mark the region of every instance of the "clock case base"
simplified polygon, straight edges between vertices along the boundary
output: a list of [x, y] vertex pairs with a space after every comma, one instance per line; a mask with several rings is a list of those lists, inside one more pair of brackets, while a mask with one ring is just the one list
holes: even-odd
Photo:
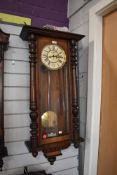
[[[61, 150], [64, 149], [65, 149], [70, 146], [71, 142], [70, 140], [66, 140], [66, 142], [64, 141], [62, 142], [61, 140], [59, 145], [59, 142], [52, 143], [39, 146], [38, 147], [38, 151], [43, 151], [45, 157], [47, 158], [51, 165], [53, 165], [56, 160], [56, 156], [58, 156], [62, 155]], [[29, 151], [29, 152], [33, 152], [32, 147], [33, 147], [31, 143], [31, 141], [26, 141], [25, 143]], [[79, 137], [79, 141], [78, 139], [77, 143], [74, 143], [74, 147], [77, 148], [79, 148], [79, 144], [82, 142], [84, 142], [84, 138]], [[55, 137], [54, 139], [56, 139]]]
[[[73, 143], [75, 148], [78, 148], [80, 143], [84, 141], [84, 139], [80, 137], [80, 123], [79, 106], [78, 87], [77, 83], [78, 79], [77, 76], [78, 70], [77, 72], [78, 66], [78, 57], [77, 42], [83, 38], [84, 37], [83, 35], [75, 34], [67, 32], [56, 31], [54, 30], [29, 26], [23, 26], [20, 36], [24, 41], [28, 41], [29, 43], [29, 49], [30, 57], [29, 55], [30, 61], [30, 107], [31, 113], [30, 111], [31, 124], [30, 126], [31, 130], [31, 134], [30, 141], [25, 142], [27, 147], [34, 157], [38, 156], [38, 151], [43, 151], [44, 154], [50, 162], [52, 165], [56, 159], [56, 156], [61, 155], [61, 150], [69, 147], [71, 143]], [[66, 136], [62, 138], [61, 136], [51, 138], [49, 138], [49, 142], [43, 144], [41, 140], [41, 145], [38, 144], [40, 144], [38, 140], [38, 122], [37, 124], [38, 118], [37, 107], [36, 86], [36, 77], [35, 79], [36, 71], [36, 46], [37, 38], [39, 38], [39, 36], [50, 37], [54, 39], [55, 40], [58, 38], [68, 41], [71, 47], [69, 53], [70, 53], [72, 70], [72, 82], [70, 82], [70, 87], [72, 83], [72, 107], [71, 105], [72, 111], [72, 118], [71, 122], [72, 128], [71, 132], [66, 140], [65, 138]], [[54, 141], [52, 140], [55, 139]]]
[[[43, 151], [44, 156], [47, 158], [51, 165], [53, 165], [56, 159], [56, 156], [58, 156], [62, 155], [61, 150], [64, 149], [68, 148], [70, 146], [71, 142], [69, 138], [69, 135], [64, 135], [66, 136], [59, 136], [59, 140], [58, 137], [55, 137], [44, 140], [45, 142], [46, 143], [41, 143], [41, 145], [38, 145], [38, 151]], [[32, 147], [33, 149], [32, 143], [31, 145], [31, 141], [26, 141], [25, 143], [27, 147], [30, 152], [33, 152]]]

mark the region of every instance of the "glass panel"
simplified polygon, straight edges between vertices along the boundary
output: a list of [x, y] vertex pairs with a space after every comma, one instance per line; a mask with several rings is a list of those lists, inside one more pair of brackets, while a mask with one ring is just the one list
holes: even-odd
[[62, 135], [62, 131], [59, 131], [58, 128], [58, 123], [57, 114], [55, 112], [51, 111], [48, 111], [44, 113], [41, 117], [42, 134], [42, 138], [45, 139], [49, 137], [53, 137], [55, 136]]
[[[72, 91], [70, 83], [71, 75], [71, 70], [69, 62], [69, 57], [66, 57], [66, 63], [61, 69], [57, 70], [50, 70], [42, 63], [41, 58], [41, 53], [40, 53], [38, 61], [39, 70], [38, 77], [39, 78], [38, 85], [39, 89], [38, 90], [38, 99], [39, 97], [38, 106], [38, 112], [40, 117], [41, 115], [41, 119], [39, 119], [39, 125], [41, 125], [40, 130], [39, 129], [41, 139], [44, 139], [52, 137], [61, 136], [59, 135], [64, 136], [70, 134], [71, 124], [71, 114], [72, 116], [71, 109], [71, 91]], [[61, 41], [60, 45], [64, 48], [67, 48], [67, 42]], [[46, 41], [45, 39], [45, 44], [41, 45], [38, 49], [40, 49], [47, 45]]]

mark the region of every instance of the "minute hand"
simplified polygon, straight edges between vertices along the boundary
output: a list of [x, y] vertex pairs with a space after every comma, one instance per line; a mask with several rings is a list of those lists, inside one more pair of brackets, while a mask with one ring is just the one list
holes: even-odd
[[64, 58], [62, 56], [58, 55], [55, 57], [60, 58]]
[[53, 55], [51, 56], [49, 56], [49, 58], [56, 57], [58, 56]]

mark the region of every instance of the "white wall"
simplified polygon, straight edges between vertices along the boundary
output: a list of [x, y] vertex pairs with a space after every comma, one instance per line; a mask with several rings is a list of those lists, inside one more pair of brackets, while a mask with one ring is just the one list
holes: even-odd
[[[80, 127], [81, 137], [82, 135], [85, 139], [86, 124], [87, 106], [87, 88], [88, 62], [88, 55], [89, 31], [89, 9], [101, 0], [89, 0], [89, 3], [88, 0], [72, 0], [74, 1], [69, 0], [69, 7], [68, 11], [69, 23], [69, 28], [73, 33], [77, 33], [85, 35], [85, 38], [80, 41], [79, 46], [79, 62], [80, 80], [80, 85], [82, 82], [82, 86], [80, 90]], [[80, 165], [81, 175], [83, 174], [84, 153], [85, 149], [85, 143], [82, 143], [80, 149]]]
[[[41, 169], [45, 169], [47, 173], [51, 173], [54, 175], [78, 175], [78, 169], [77, 171], [78, 163], [78, 150], [72, 146], [67, 149], [62, 151], [63, 155], [58, 157], [54, 165], [50, 165], [41, 152], [39, 152], [39, 155], [35, 158], [29, 153], [24, 143], [24, 141], [28, 140], [30, 136], [30, 132], [29, 124], [30, 126], [29, 107], [29, 64], [28, 43], [21, 40], [19, 36], [21, 31], [21, 27], [12, 25], [0, 24], [0, 28], [5, 32], [10, 33], [10, 40], [8, 50], [5, 54], [5, 59], [4, 82], [4, 112], [5, 124], [4, 122], [5, 130], [5, 143], [8, 150], [8, 155], [10, 156], [4, 158], [4, 165], [3, 172], [0, 172], [0, 175], [15, 175], [22, 174], [24, 166], [28, 166], [28, 169], [33, 171]], [[84, 81], [81, 80], [80, 85], [82, 90], [80, 94], [84, 94], [84, 91], [83, 87]], [[84, 102], [85, 101], [81, 100], [81, 106], [83, 106]], [[85, 75], [84, 78], [85, 81]]]

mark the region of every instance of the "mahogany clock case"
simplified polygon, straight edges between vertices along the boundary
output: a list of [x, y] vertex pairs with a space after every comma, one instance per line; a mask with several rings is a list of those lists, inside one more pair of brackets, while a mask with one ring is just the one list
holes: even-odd
[[78, 147], [80, 142], [84, 140], [79, 136], [79, 118], [80, 120], [79, 111], [78, 83], [78, 55], [77, 42], [85, 36], [66, 32], [57, 31], [49, 29], [39, 28], [28, 26], [24, 26], [21, 32], [20, 37], [24, 40], [29, 42], [29, 49], [30, 57], [29, 55], [30, 63], [30, 111], [31, 124], [30, 126], [31, 130], [31, 134], [30, 141], [27, 141], [26, 144], [28, 148], [35, 158], [41, 149], [46, 157], [47, 157], [51, 164], [56, 160], [56, 156], [61, 155], [61, 150], [67, 148], [73, 142], [75, 147]]
[[4, 100], [4, 95], [3, 97], [4, 91], [3, 87], [4, 85], [4, 53], [7, 49], [7, 48], [9, 41], [9, 36], [11, 35], [4, 33], [0, 28], [0, 170], [2, 170], [3, 162], [3, 157], [7, 156], [7, 150], [4, 143], [4, 104], [3, 106], [4, 102], [3, 104]]

